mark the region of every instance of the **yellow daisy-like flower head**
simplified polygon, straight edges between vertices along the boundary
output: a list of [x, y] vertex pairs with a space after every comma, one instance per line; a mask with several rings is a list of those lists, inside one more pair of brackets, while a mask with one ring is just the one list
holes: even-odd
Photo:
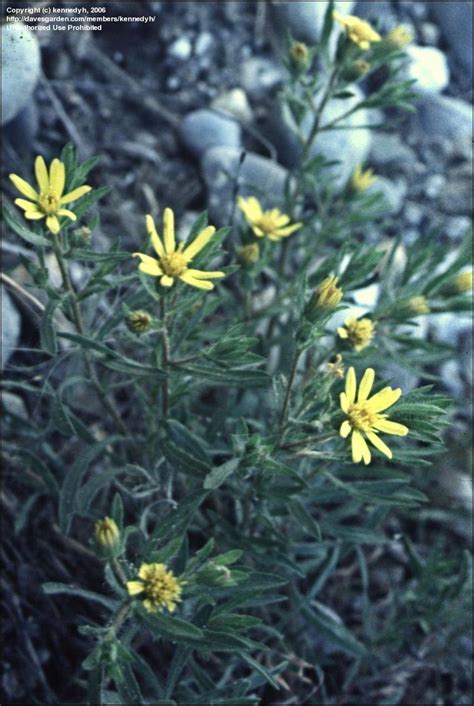
[[335, 358], [334, 362], [329, 362], [327, 365], [328, 373], [332, 376], [336, 378], [342, 379], [344, 376], [344, 366], [343, 362], [342, 355], [338, 353]]
[[238, 206], [243, 213], [254, 234], [258, 237], [266, 237], [270, 240], [277, 241], [290, 235], [302, 227], [303, 223], [297, 223], [289, 225], [290, 219], [288, 215], [281, 213], [279, 209], [275, 208], [264, 212], [258, 199], [252, 196], [246, 199], [242, 197], [238, 197]]
[[313, 308], [320, 309], [331, 310], [336, 308], [339, 304], [343, 296], [343, 290], [337, 286], [339, 277], [335, 276], [329, 276], [318, 286], [313, 295], [312, 304]]
[[376, 180], [377, 178], [374, 174], [373, 170], [370, 168], [363, 170], [361, 165], [357, 165], [352, 174], [350, 182], [350, 185], [353, 191], [360, 193], [367, 190]]
[[358, 393], [355, 369], [350, 367], [346, 377], [345, 390], [340, 396], [340, 406], [347, 418], [341, 425], [340, 434], [344, 439], [351, 435], [352, 459], [355, 464], [363, 461], [366, 466], [371, 462], [371, 452], [366, 439], [377, 449], [391, 460], [393, 453], [379, 437], [380, 432], [401, 436], [406, 436], [410, 430], [405, 426], [387, 419], [387, 415], [380, 413], [393, 405], [399, 398], [402, 390], [385, 387], [370, 398], [369, 397], [375, 377], [374, 370], [370, 368], [366, 369], [359, 386]]
[[417, 316], [418, 316], [430, 313], [430, 308], [427, 299], [422, 295], [412, 297], [408, 300], [406, 305], [408, 313]]
[[181, 596], [184, 583], [175, 577], [172, 571], [168, 570], [165, 564], [158, 563], [144, 564], [140, 566], [138, 573], [139, 580], [127, 581], [127, 589], [130, 596], [134, 596], [144, 594], [143, 605], [147, 612], [153, 613], [162, 612], [165, 608], [170, 612], [174, 612], [177, 604], [182, 600]]
[[366, 318], [360, 319], [350, 318], [345, 321], [344, 326], [337, 329], [337, 332], [340, 338], [347, 340], [351, 343], [354, 349], [359, 352], [369, 345], [375, 333], [375, 323], [370, 319]]
[[402, 49], [413, 41], [413, 33], [410, 28], [404, 25], [399, 25], [394, 28], [386, 35], [385, 39], [388, 44], [392, 47], [398, 49]]
[[171, 287], [178, 279], [199, 289], [212, 290], [215, 286], [210, 280], [224, 277], [225, 273], [218, 271], [203, 271], [189, 268], [189, 263], [208, 243], [216, 231], [213, 226], [208, 226], [199, 233], [190, 245], [185, 246], [182, 242], [178, 247], [175, 239], [174, 216], [173, 211], [169, 208], [165, 208], [163, 216], [163, 242], [157, 232], [153, 219], [151, 215], [146, 215], [146, 227], [158, 259], [142, 253], [133, 253], [134, 257], [140, 258], [139, 270], [148, 275], [160, 278], [160, 285], [164, 287]]
[[39, 220], [46, 217], [46, 227], [54, 234], [59, 233], [61, 227], [58, 217], [64, 216], [73, 221], [77, 221], [77, 216], [69, 209], [64, 208], [65, 205], [77, 200], [90, 191], [92, 187], [85, 185], [78, 187], [69, 193], [64, 194], [66, 176], [64, 163], [57, 158], [52, 160], [48, 171], [43, 156], [37, 156], [35, 163], [35, 174], [39, 189], [35, 190], [29, 183], [16, 174], [10, 174], [9, 177], [17, 189], [30, 200], [17, 198], [14, 203], [24, 210], [25, 218], [31, 220]]
[[345, 28], [348, 38], [362, 50], [367, 50], [370, 48], [370, 44], [381, 41], [382, 37], [373, 29], [369, 23], [356, 16], [349, 15], [345, 16], [334, 10], [333, 15], [334, 19], [343, 27]]

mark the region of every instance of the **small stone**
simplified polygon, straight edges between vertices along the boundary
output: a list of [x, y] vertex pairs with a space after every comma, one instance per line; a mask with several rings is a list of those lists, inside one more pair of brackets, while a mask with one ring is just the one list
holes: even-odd
[[[272, 3], [270, 7], [272, 12], [272, 17], [275, 28], [283, 42], [289, 30], [294, 38], [312, 44], [316, 44], [320, 37], [327, 9], [329, 4], [328, 0], [318, 0], [317, 2], [311, 1], [299, 1]], [[342, 14], [350, 14], [355, 4], [353, 1], [336, 0], [333, 7]]]
[[446, 220], [444, 231], [449, 240], [459, 243], [465, 236], [471, 226], [471, 219], [466, 216], [458, 216], [454, 217], [451, 217]]
[[262, 98], [266, 95], [271, 94], [283, 81], [285, 77], [285, 73], [282, 67], [274, 61], [264, 58], [253, 57], [246, 60], [242, 65], [240, 75], [241, 84], [246, 93], [253, 98], [258, 99]]
[[425, 183], [425, 193], [428, 198], [435, 199], [439, 196], [446, 183], [446, 176], [439, 174], [434, 174], [429, 176]]
[[407, 222], [412, 226], [416, 226], [420, 225], [423, 219], [424, 213], [424, 208], [415, 202], [409, 201], [405, 203], [404, 210], [404, 215]]
[[166, 82], [166, 88], [172, 91], [175, 91], [179, 89], [181, 85], [179, 78], [175, 76], [169, 76]]
[[422, 40], [426, 45], [433, 46], [437, 46], [439, 43], [440, 35], [440, 31], [439, 27], [435, 24], [431, 22], [422, 22], [420, 26], [420, 35]]
[[2, 370], [5, 368], [11, 356], [18, 346], [20, 335], [21, 319], [20, 315], [7, 290], [2, 285], [1, 290], [1, 320], [2, 324], [1, 329], [1, 364]]
[[208, 109], [202, 109], [190, 113], [184, 118], [180, 127], [180, 132], [181, 138], [188, 149], [194, 154], [200, 158], [206, 151], [214, 147], [220, 147], [224, 146], [230, 148], [239, 149], [241, 142], [241, 129], [237, 121], [219, 113]]
[[167, 52], [169, 56], [180, 61], [185, 61], [189, 59], [191, 55], [192, 51], [192, 46], [190, 41], [188, 37], [182, 36], [175, 40], [168, 48]]
[[407, 46], [405, 50], [408, 60], [402, 72], [402, 78], [405, 80], [414, 80], [417, 82], [411, 87], [415, 92], [422, 95], [439, 93], [448, 86], [450, 78], [449, 69], [445, 55], [438, 49], [433, 47]]
[[[269, 159], [253, 153], [245, 153], [241, 150], [228, 147], [215, 147], [207, 151], [202, 161], [202, 171], [208, 190], [208, 202], [209, 210], [212, 220], [220, 226], [229, 223], [232, 212], [235, 206], [233, 202], [236, 192], [243, 196], [256, 196], [261, 202], [263, 208], [280, 207], [283, 200], [285, 185], [289, 173], [281, 166]], [[243, 153], [246, 157], [241, 161]]]
[[459, 177], [451, 172], [445, 186], [440, 193], [439, 201], [439, 205], [442, 211], [449, 214], [459, 216], [466, 216], [472, 214], [473, 208], [472, 185], [472, 178], [470, 174], [459, 174]]
[[401, 388], [403, 394], [406, 394], [419, 386], [420, 376], [403, 366], [393, 361], [390, 361], [382, 367], [382, 377], [388, 381], [394, 388]]
[[468, 135], [470, 141], [472, 138], [472, 106], [468, 103], [460, 99], [438, 95], [424, 97], [418, 104], [418, 117], [421, 129], [427, 134], [434, 135], [442, 135], [452, 139], [457, 138], [461, 135]]
[[218, 96], [212, 101], [211, 106], [214, 110], [227, 114], [243, 123], [251, 123], [253, 118], [253, 114], [245, 92], [238, 87]]
[[198, 35], [195, 44], [194, 51], [197, 56], [202, 56], [208, 52], [212, 46], [214, 41], [211, 33], [207, 32], [203, 32]]
[[2, 24], [1, 30], [2, 58], [2, 69], [1, 73], [2, 83], [2, 125], [13, 119], [30, 101], [40, 73], [40, 50], [36, 36], [20, 22]]
[[28, 420], [29, 415], [24, 402], [21, 397], [13, 393], [6, 391], [1, 391], [1, 399], [2, 405], [5, 411], [13, 416], [19, 417], [24, 420]]
[[383, 207], [386, 213], [394, 215], [400, 212], [401, 209], [408, 190], [407, 182], [403, 179], [399, 179], [395, 181], [379, 175], [374, 183], [370, 188], [369, 191], [373, 193], [380, 193], [384, 196]]
[[416, 155], [413, 149], [403, 142], [398, 135], [394, 134], [375, 133], [372, 137], [370, 153], [370, 162], [377, 166], [386, 166], [391, 165], [401, 167], [408, 165], [412, 165], [416, 160]]

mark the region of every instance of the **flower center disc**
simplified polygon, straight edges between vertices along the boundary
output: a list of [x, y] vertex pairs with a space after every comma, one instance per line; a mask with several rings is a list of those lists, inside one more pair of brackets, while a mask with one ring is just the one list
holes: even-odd
[[377, 415], [370, 410], [366, 405], [362, 404], [360, 405], [353, 405], [349, 410], [348, 415], [352, 428], [365, 432], [372, 431]]
[[277, 227], [276, 220], [270, 213], [263, 213], [258, 224], [258, 225], [262, 230], [267, 233], [271, 233]]
[[41, 208], [46, 215], [51, 215], [57, 213], [59, 206], [59, 200], [56, 195], [50, 192], [44, 192], [46, 193], [41, 193], [39, 201]]
[[160, 260], [160, 265], [164, 273], [169, 276], [174, 277], [179, 276], [185, 272], [187, 268], [187, 258], [183, 254], [178, 252], [173, 253], [168, 255], [163, 256]]

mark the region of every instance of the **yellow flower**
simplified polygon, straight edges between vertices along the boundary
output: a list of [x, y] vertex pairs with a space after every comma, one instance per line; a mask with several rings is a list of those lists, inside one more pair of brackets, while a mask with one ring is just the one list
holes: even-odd
[[370, 48], [370, 44], [381, 41], [382, 37], [373, 29], [369, 23], [356, 16], [349, 15], [345, 16], [334, 10], [333, 15], [334, 19], [346, 29], [346, 32], [349, 39], [363, 50], [367, 50]]
[[375, 325], [371, 319], [365, 318], [359, 320], [354, 318], [350, 318], [345, 321], [344, 326], [337, 329], [337, 332], [340, 338], [349, 340], [356, 351], [361, 351], [369, 345], [375, 333]]
[[257, 237], [267, 237], [274, 242], [290, 235], [303, 226], [302, 222], [289, 225], [290, 218], [287, 214], [282, 214], [279, 209], [275, 208], [267, 211], [263, 211], [258, 199], [254, 197], [250, 197], [246, 199], [242, 197], [238, 197], [238, 205], [245, 217], [248, 223]]
[[54, 234], [59, 233], [61, 226], [57, 217], [64, 216], [73, 221], [77, 221], [77, 216], [70, 210], [63, 208], [63, 206], [77, 200], [90, 191], [92, 187], [85, 185], [78, 187], [67, 194], [63, 194], [65, 186], [65, 165], [58, 159], [53, 159], [50, 165], [49, 174], [43, 156], [37, 156], [35, 162], [35, 173], [39, 188], [37, 192], [31, 185], [16, 174], [10, 174], [9, 177], [17, 189], [30, 200], [17, 198], [14, 203], [24, 210], [25, 219], [38, 220], [46, 217], [46, 226]]
[[152, 319], [152, 318], [148, 312], [141, 310], [137, 310], [132, 312], [127, 316], [126, 322], [128, 329], [134, 333], [140, 334], [145, 333], [149, 329]]
[[413, 41], [413, 34], [409, 27], [402, 25], [398, 25], [387, 34], [385, 38], [388, 44], [394, 48], [401, 49], [408, 45]]
[[368, 189], [375, 182], [377, 178], [374, 174], [373, 170], [369, 168], [364, 171], [361, 165], [357, 165], [357, 166], [351, 176], [350, 185], [354, 192], [362, 192]]
[[330, 276], [323, 280], [323, 281], [315, 291], [313, 295], [312, 304], [312, 308], [326, 309], [330, 310], [336, 308], [339, 304], [343, 296], [343, 290], [337, 286], [338, 280], [338, 276]]
[[352, 459], [354, 463], [360, 463], [363, 459], [365, 466], [371, 462], [371, 452], [364, 436], [365, 435], [372, 445], [384, 454], [391, 460], [392, 452], [379, 436], [379, 432], [401, 436], [408, 435], [409, 429], [405, 426], [387, 419], [387, 415], [380, 413], [393, 405], [399, 398], [402, 390], [385, 387], [370, 398], [369, 397], [374, 381], [374, 370], [370, 368], [366, 369], [360, 384], [356, 401], [357, 382], [354, 368], [351, 366], [346, 377], [345, 390], [340, 396], [340, 405], [343, 412], [347, 415], [347, 419], [341, 424], [340, 435], [346, 439], [351, 433]]
[[101, 549], [112, 550], [118, 546], [120, 537], [120, 532], [118, 527], [114, 520], [106, 516], [105, 518], [95, 523], [95, 538]]
[[459, 293], [465, 293], [471, 291], [473, 288], [473, 271], [466, 271], [457, 274], [454, 280], [454, 284], [456, 289]]
[[430, 308], [426, 299], [423, 295], [415, 296], [409, 299], [406, 305], [409, 314], [415, 315], [417, 316], [427, 314], [430, 312]]
[[208, 226], [199, 233], [191, 244], [185, 246], [183, 242], [177, 247], [175, 239], [174, 218], [173, 210], [166, 208], [163, 215], [164, 244], [158, 235], [151, 215], [146, 216], [147, 231], [150, 237], [152, 245], [159, 259], [140, 253], [133, 253], [133, 257], [138, 257], [141, 261], [139, 268], [145, 274], [156, 277], [160, 277], [160, 284], [165, 287], [171, 287], [177, 279], [197, 288], [211, 291], [215, 285], [209, 280], [224, 277], [225, 273], [217, 271], [208, 272], [189, 268], [189, 264], [195, 255], [199, 253], [208, 243], [216, 231], [213, 226]]
[[337, 353], [334, 362], [330, 362], [327, 364], [328, 372], [334, 377], [342, 379], [344, 376], [344, 366], [342, 358], [342, 354]]
[[238, 260], [244, 265], [250, 265], [255, 263], [259, 260], [260, 252], [259, 243], [253, 243], [242, 247], [238, 253]]
[[165, 608], [171, 612], [175, 611], [177, 603], [181, 602], [182, 589], [184, 582], [177, 579], [174, 575], [172, 571], [168, 570], [165, 564], [158, 563], [142, 564], [139, 569], [138, 574], [140, 580], [127, 581], [127, 589], [130, 596], [134, 596], [144, 593], [143, 607], [150, 613], [161, 612]]

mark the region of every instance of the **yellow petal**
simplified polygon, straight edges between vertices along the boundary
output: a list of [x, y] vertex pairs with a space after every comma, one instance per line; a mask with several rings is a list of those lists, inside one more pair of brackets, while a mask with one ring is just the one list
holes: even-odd
[[393, 405], [398, 400], [401, 395], [401, 388], [393, 389], [390, 387], [386, 387], [377, 393], [366, 402], [368, 404], [372, 412], [379, 412], [384, 410]]
[[78, 187], [72, 191], [65, 195], [60, 198], [60, 204], [67, 204], [80, 198], [84, 195], [92, 190], [92, 186], [84, 185], [79, 187]]
[[139, 257], [141, 262], [139, 269], [146, 274], [153, 276], [159, 276], [164, 275], [159, 265], [158, 260], [147, 255], [140, 253], [133, 253], [133, 257]]
[[165, 208], [163, 216], [163, 228], [164, 242], [165, 248], [167, 253], [170, 254], [174, 252], [176, 248], [175, 239], [174, 216], [173, 211], [169, 208]]
[[156, 613], [158, 610], [157, 606], [149, 599], [146, 599], [143, 601], [143, 605], [146, 611], [150, 613]]
[[342, 411], [346, 413], [347, 414], [349, 410], [349, 403], [345, 392], [341, 392], [343, 393], [340, 393], [340, 404]]
[[225, 276], [225, 273], [218, 271], [204, 271], [192, 269], [186, 269], [186, 273], [191, 275], [194, 279], [215, 279], [220, 278]]
[[54, 234], [55, 234], [59, 233], [60, 229], [60, 224], [56, 216], [52, 215], [54, 216], [48, 216], [46, 219], [46, 224], [48, 229]]
[[276, 224], [278, 228], [282, 227], [288, 224], [290, 220], [289, 216], [284, 214], [281, 215], [276, 218]]
[[408, 427], [399, 423], [384, 419], [380, 418], [373, 424], [374, 428], [386, 433], [399, 436], [406, 436], [409, 432]]
[[278, 236], [279, 237], [286, 237], [290, 235], [294, 232], [302, 227], [303, 223], [297, 223], [291, 225], [284, 228], [278, 228], [275, 232]]
[[357, 401], [361, 402], [365, 401], [368, 397], [372, 388], [374, 380], [375, 374], [374, 370], [372, 368], [368, 368], [365, 372], [359, 386], [358, 396]]
[[204, 248], [215, 233], [215, 228], [212, 226], [208, 226], [200, 232], [192, 243], [183, 251], [183, 255], [189, 260], [191, 259]]
[[348, 420], [345, 420], [341, 425], [339, 434], [344, 438], [346, 438], [351, 432], [352, 428]]
[[351, 438], [352, 454], [352, 459], [354, 463], [359, 463], [362, 459], [363, 445], [364, 441], [360, 432], [354, 431]]
[[346, 378], [345, 387], [345, 392], [349, 406], [353, 404], [355, 400], [357, 382], [354, 368], [351, 366], [348, 371]]
[[194, 278], [189, 272], [188, 270], [178, 277], [180, 279], [190, 285], [200, 289], [207, 290], [212, 290], [214, 287], [214, 283], [200, 279]]
[[42, 213], [44, 212], [37, 211], [27, 211], [23, 214], [26, 219], [31, 220], [39, 220], [45, 217], [46, 214]]
[[149, 578], [153, 575], [154, 571], [154, 567], [153, 564], [142, 563], [140, 567], [138, 573], [139, 578], [145, 580]]
[[60, 198], [64, 190], [65, 182], [65, 165], [57, 158], [52, 160], [50, 167], [50, 187], [57, 197]]
[[165, 255], [165, 250], [162, 242], [156, 230], [155, 224], [153, 219], [151, 215], [147, 215], [145, 219], [147, 232], [150, 238], [153, 248], [160, 258]]
[[392, 459], [393, 454], [388, 446], [380, 439], [378, 435], [372, 432], [367, 432], [367, 436], [370, 442], [380, 451], [390, 459]]
[[253, 222], [258, 220], [262, 214], [262, 210], [261, 206], [259, 202], [256, 198], [252, 196], [246, 199], [240, 196], [238, 198], [238, 205], [246, 217], [249, 222]]
[[49, 180], [48, 173], [44, 158], [41, 156], [37, 156], [35, 160], [35, 173], [38, 184], [41, 192], [45, 192], [49, 190]]
[[338, 336], [344, 339], [347, 339], [348, 337], [348, 330], [342, 327], [338, 327], [337, 330]]
[[254, 233], [257, 237], [262, 237], [266, 234], [265, 233], [259, 226], [253, 226], [252, 229]]
[[160, 282], [161, 285], [167, 287], [171, 287], [174, 283], [174, 278], [173, 278], [169, 276], [165, 275], [161, 277]]
[[15, 199], [14, 203], [21, 208], [26, 211], [35, 212], [40, 212], [39, 208], [37, 204], [33, 202], [25, 200], [25, 199], [24, 199], [19, 198]]
[[9, 177], [12, 182], [17, 189], [21, 193], [25, 196], [38, 202], [39, 195], [33, 188], [30, 184], [16, 174], [10, 174]]
[[73, 221], [77, 221], [77, 216], [71, 211], [67, 209], [60, 208], [57, 212], [59, 216], [63, 216], [67, 217]]
[[134, 596], [132, 595], [137, 595], [142, 592], [143, 592], [144, 588], [144, 584], [140, 581], [128, 581], [126, 585], [127, 585], [127, 590], [129, 594], [129, 595]]

